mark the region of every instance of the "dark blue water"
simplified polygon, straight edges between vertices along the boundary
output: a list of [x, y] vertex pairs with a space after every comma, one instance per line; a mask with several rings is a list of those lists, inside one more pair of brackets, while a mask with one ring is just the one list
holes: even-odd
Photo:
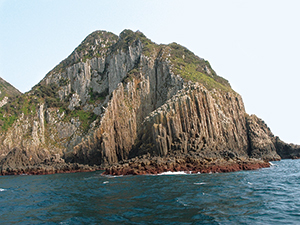
[[274, 162], [275, 166], [261, 170], [219, 174], [174, 175], [110, 177], [101, 176], [100, 172], [35, 176], [10, 176], [0, 177], [0, 224], [300, 224], [300, 160], [284, 160], [280, 162]]

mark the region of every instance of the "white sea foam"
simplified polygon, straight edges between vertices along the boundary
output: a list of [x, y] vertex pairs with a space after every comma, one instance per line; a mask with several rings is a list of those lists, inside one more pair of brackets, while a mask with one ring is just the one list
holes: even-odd
[[187, 171], [189, 172], [185, 171], [179, 171], [175, 172], [167, 171], [168, 172], [164, 172], [156, 175], [184, 175], [191, 174], [191, 172]]
[[0, 192], [5, 191], [7, 190], [5, 189], [0, 188]]
[[[111, 178], [115, 178], [122, 177], [125, 175], [103, 175], [101, 174], [102, 177]], [[128, 176], [130, 176], [129, 174]]]
[[176, 200], [178, 203], [184, 206], [188, 206], [189, 205], [185, 203], [180, 200]]
[[202, 185], [207, 184], [203, 182], [199, 182], [201, 183], [193, 183], [196, 185]]
[[103, 184], [105, 184], [109, 183], [109, 181], [104, 181]]

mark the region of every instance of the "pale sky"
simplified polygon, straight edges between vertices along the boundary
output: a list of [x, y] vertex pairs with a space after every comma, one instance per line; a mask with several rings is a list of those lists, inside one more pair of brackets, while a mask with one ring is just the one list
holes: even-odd
[[299, 27], [300, 17], [300, 1], [295, 0], [158, 0], [0, 0], [0, 76], [23, 92], [28, 91], [36, 84], [53, 68], [73, 51], [87, 35], [96, 30], [103, 30], [110, 31], [118, 35], [124, 29], [140, 30], [154, 42], [166, 44], [176, 42], [186, 47], [199, 56], [209, 61], [217, 74], [229, 80], [234, 90], [238, 92], [243, 98], [246, 110], [250, 114], [255, 114], [266, 122], [274, 134], [279, 136], [283, 141], [300, 144], [300, 136], [298, 130], [300, 126], [299, 112], [300, 108], [298, 101], [299, 95], [300, 71], [299, 67], [300, 57], [300, 31]]

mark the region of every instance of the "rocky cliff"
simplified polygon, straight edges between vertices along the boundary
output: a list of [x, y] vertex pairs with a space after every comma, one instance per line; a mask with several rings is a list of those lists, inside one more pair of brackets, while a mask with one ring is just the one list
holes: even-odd
[[[278, 160], [282, 157], [298, 157], [300, 146], [287, 145], [274, 136], [264, 122], [255, 116], [246, 114], [241, 97], [232, 90], [227, 80], [217, 75], [206, 60], [200, 58], [187, 49], [175, 43], [167, 45], [157, 45], [140, 32], [125, 30], [118, 36], [106, 31], [96, 31], [91, 34], [64, 60], [46, 75], [44, 79], [29, 92], [16, 98], [0, 110], [2, 124], [0, 138], [0, 150], [2, 171], [21, 168], [23, 172], [27, 167], [34, 168], [39, 165], [51, 162], [58, 164], [79, 165], [91, 165], [108, 166], [135, 158], [143, 159], [157, 157], [164, 159], [172, 156], [182, 158], [190, 157], [202, 162], [208, 159], [212, 161], [234, 159], [240, 162], [247, 162], [252, 158], [267, 160]], [[20, 164], [13, 163], [14, 155], [22, 155]]]

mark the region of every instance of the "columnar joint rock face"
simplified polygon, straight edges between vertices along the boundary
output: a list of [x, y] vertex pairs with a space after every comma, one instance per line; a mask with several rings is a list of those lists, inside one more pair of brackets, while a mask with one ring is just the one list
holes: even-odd
[[199, 83], [191, 86], [186, 87], [180, 91], [163, 105], [150, 114], [145, 120], [143, 124], [144, 129], [141, 133], [138, 145], [138, 152], [144, 153], [152, 150], [156, 155], [165, 156], [175, 151], [179, 151], [182, 153], [187, 153], [191, 151], [204, 155], [212, 157], [219, 157], [223, 151], [232, 151], [239, 156], [243, 157], [247, 156], [248, 145], [247, 130], [245, 120], [245, 110], [240, 96], [234, 93], [228, 93], [224, 94], [217, 91], [209, 91]]

